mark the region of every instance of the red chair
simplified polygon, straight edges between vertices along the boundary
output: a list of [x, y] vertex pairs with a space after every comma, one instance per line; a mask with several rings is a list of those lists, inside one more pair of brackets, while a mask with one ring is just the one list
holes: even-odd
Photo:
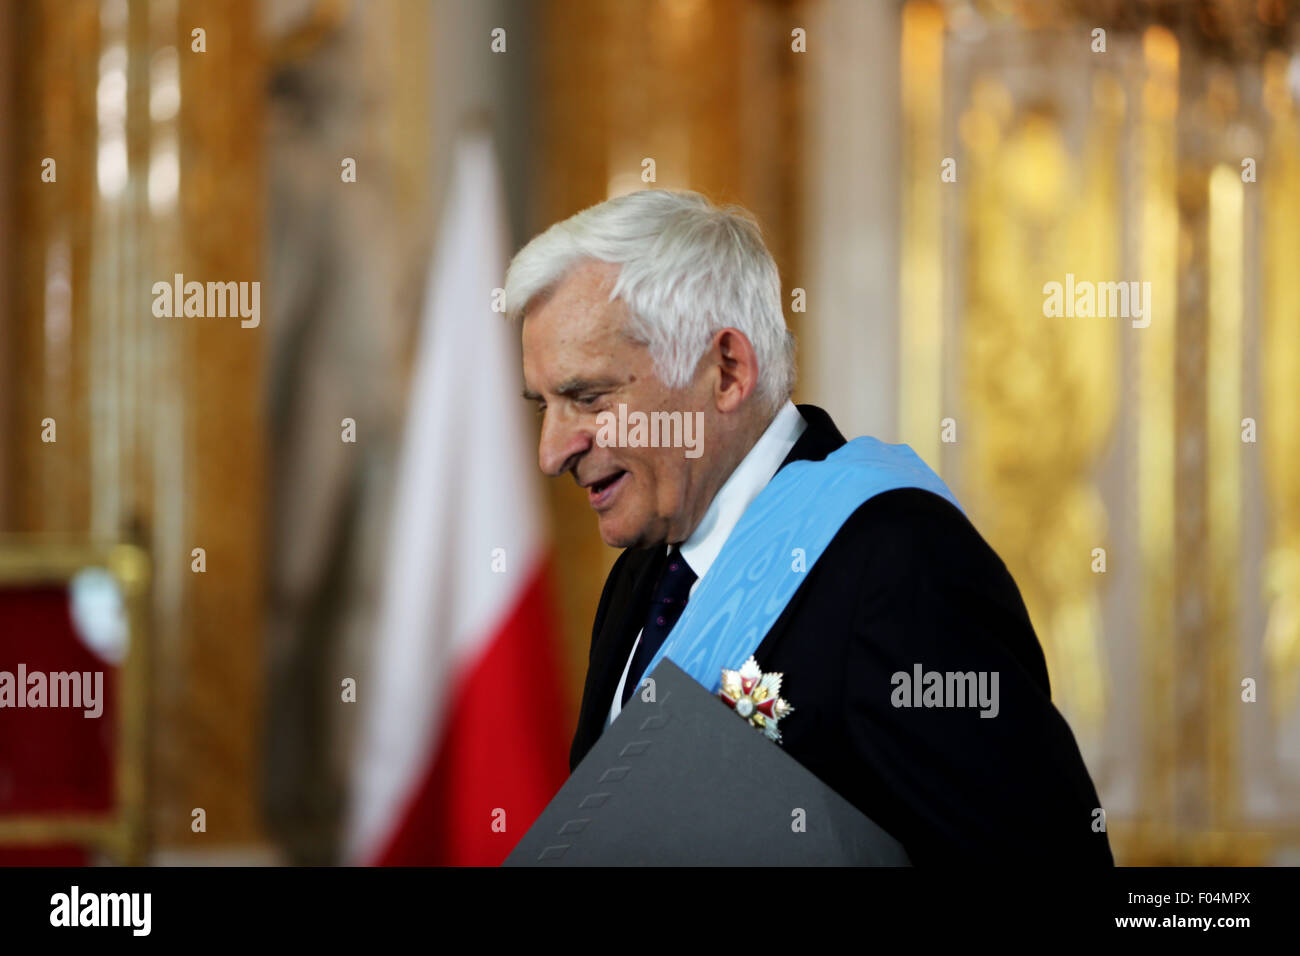
[[100, 546], [0, 538], [0, 865], [82, 865], [102, 858], [117, 864], [139, 864], [146, 858], [146, 753], [149, 561], [143, 549], [130, 545]]

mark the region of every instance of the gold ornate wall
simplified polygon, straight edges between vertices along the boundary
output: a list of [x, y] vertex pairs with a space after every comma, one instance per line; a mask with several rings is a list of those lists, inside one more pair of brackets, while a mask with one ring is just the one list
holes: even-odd
[[[1148, 15], [1116, 5], [908, 2], [903, 12], [904, 200], [901, 434], [951, 475], [974, 520], [1018, 581], [1047, 656], [1056, 703], [1070, 721], [1101, 792], [1117, 857], [1123, 863], [1245, 863], [1278, 861], [1300, 838], [1296, 685], [1300, 662], [1295, 516], [1300, 504], [1295, 382], [1300, 370], [1296, 131], [1299, 91], [1286, 81], [1288, 26], [1274, 6], [1155, 5]], [[1149, 282], [1149, 308], [1145, 315], [1046, 315], [1047, 282], [1066, 283], [1067, 274], [1083, 282]]]
[[[260, 830], [254, 799], [260, 662], [262, 527], [261, 329], [241, 328], [239, 319], [154, 317], [152, 284], [180, 273], [198, 282], [261, 280], [262, 153], [259, 120], [264, 86], [256, 5], [252, 1], [38, 0], [8, 10], [15, 38], [12, 138], [15, 170], [9, 240], [16, 253], [9, 278], [10, 308], [4, 313], [9, 417], [3, 435], [7, 488], [3, 530], [46, 536], [58, 532], [105, 541], [133, 539], [147, 547], [154, 563], [151, 799], [154, 842], [185, 848], [253, 842]], [[207, 833], [191, 833], [191, 810], [206, 810]], [[191, 572], [191, 550], [206, 550], [206, 573]], [[41, 442], [44, 418], [55, 419], [57, 442]], [[205, 51], [191, 49], [194, 28], [206, 30]], [[43, 159], [55, 160], [55, 180], [41, 180]]]

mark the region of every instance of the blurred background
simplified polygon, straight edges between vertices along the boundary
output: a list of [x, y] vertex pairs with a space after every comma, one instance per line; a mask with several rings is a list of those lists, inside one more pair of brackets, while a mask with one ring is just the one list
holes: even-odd
[[[1, 0], [0, 26], [0, 667], [105, 668], [108, 710], [99, 722], [39, 711], [0, 710], [0, 860], [16, 862], [285, 863], [499, 861], [565, 777], [597, 598], [613, 559], [578, 488], [537, 474], [534, 423], [518, 400], [517, 343], [489, 304], [509, 255], [547, 225], [613, 195], [648, 187], [689, 188], [754, 211], [778, 264], [800, 353], [797, 399], [826, 407], [844, 432], [909, 443], [942, 474], [1018, 581], [1049, 663], [1055, 702], [1070, 722], [1100, 793], [1120, 864], [1300, 864], [1300, 6], [1283, 0], [463, 0]], [[410, 627], [393, 576], [475, 564], [444, 526], [420, 526], [401, 502], [431, 497], [413, 447], [433, 436], [464, 475], [512, 473], [512, 554], [525, 554], [448, 637], [439, 617], [475, 587], [446, 572]], [[1045, 283], [1082, 280], [1150, 282], [1150, 319], [1044, 315]], [[260, 282], [260, 320], [158, 315], [155, 282]], [[467, 792], [493, 773], [484, 753], [526, 727], [510, 824], [488, 826], [500, 800]], [[507, 721], [473, 696], [487, 686], [523, 707]], [[455, 299], [459, 248], [485, 278]], [[448, 382], [490, 354], [504, 373]], [[449, 412], [477, 406], [482, 429], [448, 424]]]

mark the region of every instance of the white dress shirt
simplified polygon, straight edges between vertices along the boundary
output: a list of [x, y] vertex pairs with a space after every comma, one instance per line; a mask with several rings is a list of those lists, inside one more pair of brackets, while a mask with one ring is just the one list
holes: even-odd
[[[690, 591], [691, 597], [719, 554], [742, 514], [775, 474], [807, 425], [792, 402], [787, 401], [754, 445], [715, 495], [699, 525], [680, 547], [681, 554], [697, 577]], [[622, 696], [631, 663], [641, 639], [639, 632], [614, 693], [606, 727], [620, 714]]]

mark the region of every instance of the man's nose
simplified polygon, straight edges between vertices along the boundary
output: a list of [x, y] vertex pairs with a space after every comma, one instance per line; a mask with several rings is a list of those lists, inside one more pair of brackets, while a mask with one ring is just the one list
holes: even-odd
[[554, 477], [561, 475], [574, 457], [590, 449], [592, 438], [590, 431], [566, 415], [548, 409], [544, 412], [538, 451], [540, 470], [547, 475]]

